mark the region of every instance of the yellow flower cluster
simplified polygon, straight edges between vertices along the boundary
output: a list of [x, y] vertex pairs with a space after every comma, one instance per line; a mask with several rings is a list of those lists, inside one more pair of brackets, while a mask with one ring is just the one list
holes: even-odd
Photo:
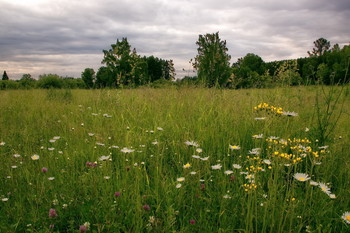
[[257, 185], [253, 183], [249, 184], [245, 184], [243, 185], [244, 191], [249, 192], [247, 191], [255, 190], [257, 187]]
[[261, 111], [265, 111], [269, 113], [274, 113], [272, 114], [280, 115], [284, 112], [282, 108], [283, 107], [277, 107], [270, 105], [266, 103], [260, 103], [258, 106], [254, 107], [254, 110]]

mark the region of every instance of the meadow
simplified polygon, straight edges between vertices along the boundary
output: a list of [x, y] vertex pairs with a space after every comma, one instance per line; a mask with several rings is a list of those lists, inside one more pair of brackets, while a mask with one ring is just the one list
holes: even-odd
[[350, 232], [350, 86], [338, 87], [307, 86], [303, 87], [267, 89], [233, 90], [175, 87], [157, 89], [145, 88], [119, 90], [115, 89], [87, 90], [14, 90], [0, 91], [0, 232], [246, 232]]

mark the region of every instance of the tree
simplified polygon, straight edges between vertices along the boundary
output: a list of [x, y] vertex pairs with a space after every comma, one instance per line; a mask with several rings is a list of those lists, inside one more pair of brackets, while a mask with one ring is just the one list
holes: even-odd
[[2, 77], [2, 80], [9, 80], [9, 78], [5, 70]]
[[84, 82], [86, 86], [86, 87], [91, 88], [93, 87], [95, 80], [95, 73], [94, 69], [90, 68], [87, 68], [82, 72], [81, 77]]
[[330, 42], [327, 40], [323, 38], [319, 38], [319, 39], [313, 42], [314, 43], [314, 47], [312, 51], [313, 52], [308, 51], [309, 56], [320, 56], [324, 54], [325, 52], [329, 51], [330, 47]]
[[196, 43], [198, 46], [198, 54], [195, 58], [195, 63], [194, 61], [193, 66], [197, 71], [198, 79], [203, 82], [206, 86], [210, 87], [217, 86], [224, 86], [231, 75], [230, 64], [229, 62], [231, 58], [231, 56], [227, 54], [228, 50], [226, 46], [226, 41], [222, 41], [219, 37], [219, 32], [215, 32], [217, 33], [203, 35], [199, 35], [198, 41]]
[[114, 79], [115, 86], [126, 85], [130, 84], [132, 82], [131, 77], [131, 69], [132, 71], [131, 62], [131, 47], [126, 38], [122, 38], [122, 40], [117, 39], [116, 44], [111, 44], [111, 49], [107, 50], [103, 50], [104, 57], [101, 63], [106, 65], [106, 66], [113, 75], [115, 80]]

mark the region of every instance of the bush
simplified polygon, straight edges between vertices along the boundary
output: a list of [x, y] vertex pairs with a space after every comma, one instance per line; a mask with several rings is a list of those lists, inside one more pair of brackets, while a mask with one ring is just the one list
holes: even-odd
[[44, 74], [39, 76], [39, 79], [37, 83], [37, 87], [39, 88], [43, 88], [47, 89], [52, 88], [62, 88], [63, 86], [63, 80], [58, 75], [54, 74], [47, 74], [49, 75]]

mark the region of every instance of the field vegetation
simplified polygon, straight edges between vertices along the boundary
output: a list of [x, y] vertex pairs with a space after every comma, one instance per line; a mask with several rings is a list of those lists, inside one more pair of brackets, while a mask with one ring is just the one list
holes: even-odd
[[337, 86], [313, 86], [266, 89], [250, 89], [232, 90], [178, 87], [158, 88], [74, 90], [67, 89], [29, 90], [6, 90], [0, 92], [0, 232], [247, 232], [350, 232], [350, 225], [350, 150], [350, 94], [349, 85]]

